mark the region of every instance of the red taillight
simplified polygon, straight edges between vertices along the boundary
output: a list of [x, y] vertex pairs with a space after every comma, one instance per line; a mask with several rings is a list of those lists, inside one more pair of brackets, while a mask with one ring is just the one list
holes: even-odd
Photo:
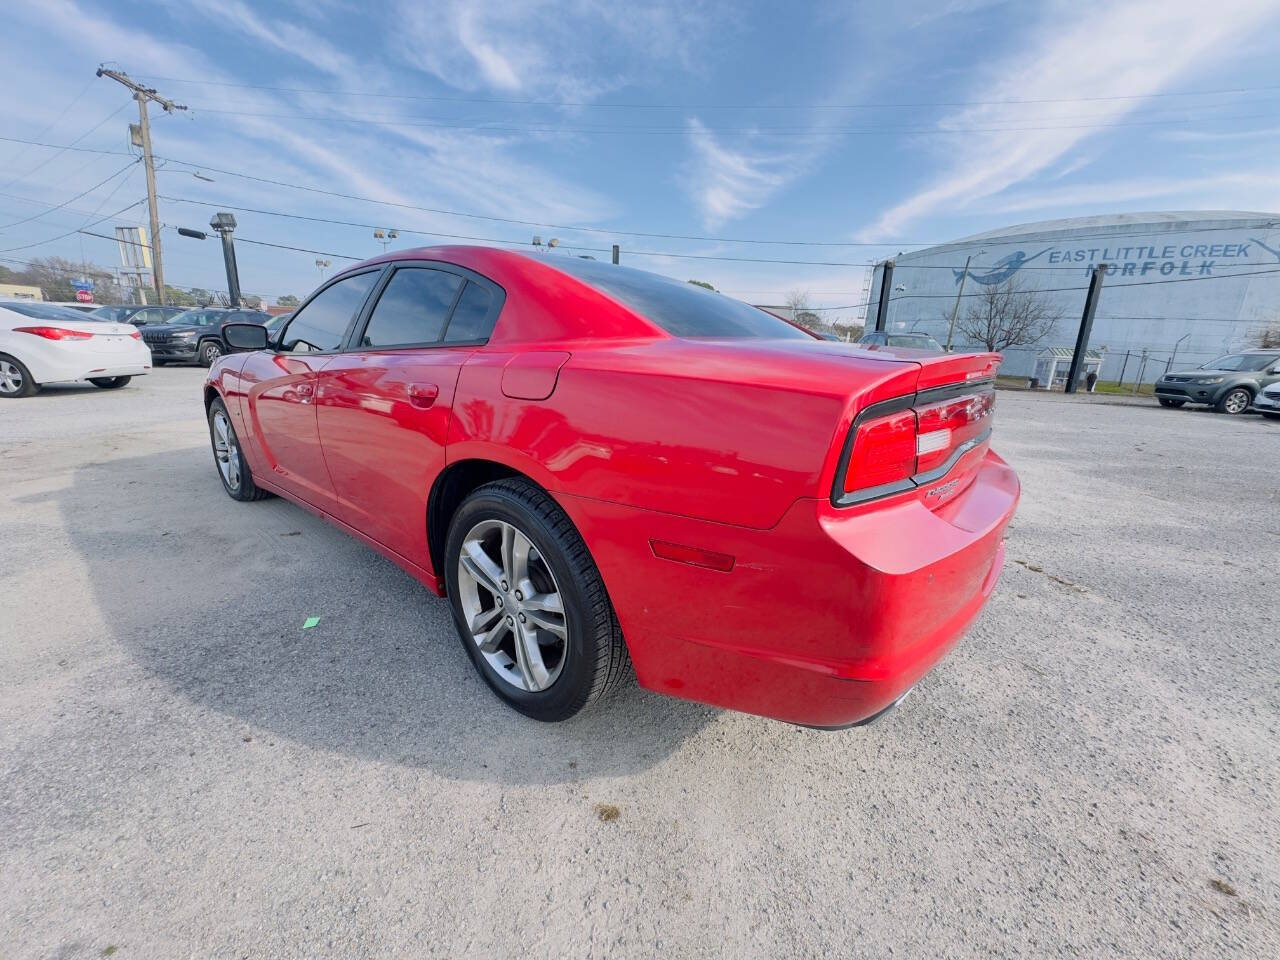
[[141, 340], [142, 336], [140, 332], [135, 329], [128, 335], [132, 338], [136, 340]]
[[954, 450], [985, 431], [994, 403], [994, 391], [987, 390], [916, 407], [918, 422], [917, 452], [918, 456], [916, 473], [926, 473], [943, 465]]
[[14, 328], [14, 332], [21, 332], [31, 334], [55, 341], [88, 339], [94, 336], [92, 333], [64, 328], [49, 326], [31, 326]]
[[918, 396], [923, 402], [911, 407], [861, 420], [856, 424], [842, 483], [848, 503], [911, 489], [918, 484], [934, 481], [950, 467], [951, 458], [976, 447], [978, 439], [987, 433], [994, 402], [994, 390], [989, 386], [976, 386], [970, 392], [929, 402], [929, 397], [941, 391], [929, 391]]
[[850, 458], [846, 469], [844, 487], [846, 492], [860, 491], [908, 480], [915, 473], [916, 459], [916, 413], [908, 409], [867, 420], [857, 425]]

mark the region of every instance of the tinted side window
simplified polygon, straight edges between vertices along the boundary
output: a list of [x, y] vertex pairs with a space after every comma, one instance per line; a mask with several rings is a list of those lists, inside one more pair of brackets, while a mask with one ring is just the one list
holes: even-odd
[[464, 342], [488, 339], [490, 335], [496, 318], [490, 315], [494, 297], [489, 290], [469, 280], [458, 302], [447, 329], [446, 342]]
[[338, 349], [351, 320], [360, 309], [378, 276], [377, 270], [346, 278], [328, 287], [296, 313], [285, 329], [280, 350], [288, 352], [314, 352]]
[[425, 268], [401, 268], [394, 273], [381, 295], [371, 315], [360, 344], [362, 349], [432, 343], [440, 340], [451, 308], [464, 279], [454, 274]]

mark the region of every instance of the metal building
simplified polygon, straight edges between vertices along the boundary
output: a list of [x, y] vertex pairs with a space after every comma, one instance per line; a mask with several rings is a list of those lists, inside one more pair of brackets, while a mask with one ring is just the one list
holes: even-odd
[[1037, 359], [1046, 349], [1073, 346], [1092, 270], [1104, 263], [1106, 272], [1089, 346], [1103, 354], [1101, 378], [1133, 380], [1141, 368], [1144, 381], [1152, 381], [1172, 365], [1193, 365], [1253, 344], [1263, 330], [1280, 326], [1280, 214], [1211, 211], [1119, 214], [1046, 221], [990, 231], [947, 244], [900, 254], [892, 259], [887, 291], [883, 262], [874, 269], [866, 328], [875, 327], [882, 295], [887, 295], [882, 316], [885, 329], [925, 331], [945, 344], [958, 293], [960, 322], [953, 341], [960, 346], [974, 342], [961, 333], [964, 317], [992, 289], [1008, 282], [1034, 293], [1063, 316], [1049, 336], [1032, 346], [1007, 348], [1002, 373], [1032, 376]]

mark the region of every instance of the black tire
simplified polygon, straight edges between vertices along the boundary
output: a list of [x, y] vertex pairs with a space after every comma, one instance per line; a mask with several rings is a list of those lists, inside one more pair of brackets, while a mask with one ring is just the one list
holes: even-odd
[[1247, 411], [1252, 402], [1252, 394], [1246, 387], [1237, 387], [1229, 390], [1215, 403], [1214, 407], [1217, 412], [1230, 415], [1238, 415]]
[[[601, 576], [583, 540], [569, 518], [548, 494], [527, 480], [511, 479], [486, 484], [473, 491], [455, 512], [450, 524], [445, 550], [445, 575], [449, 600], [460, 641], [488, 686], [504, 701], [525, 716], [548, 723], [566, 720], [602, 699], [631, 674], [629, 654]], [[567, 623], [567, 639], [560, 674], [547, 689], [535, 692], [518, 689], [503, 679], [485, 658], [474, 641], [461, 607], [458, 566], [462, 543], [474, 526], [484, 520], [501, 520], [515, 525], [532, 543], [553, 574], [560, 593]]]
[[[216, 469], [225, 491], [234, 499], [246, 502], [260, 500], [270, 496], [268, 492], [257, 487], [253, 479], [249, 465], [245, 459], [229, 415], [222, 400], [216, 397], [210, 405], [208, 412], [208, 422]], [[230, 440], [228, 455], [234, 457], [238, 470], [230, 472], [235, 479], [234, 484], [223, 471], [215, 421], [220, 416], [225, 419], [225, 424]]]
[[207, 340], [199, 345], [198, 352], [198, 361], [201, 366], [206, 367], [210, 367], [222, 356], [223, 352], [221, 345], [218, 341], [212, 340]]
[[[34, 381], [29, 371], [22, 362], [15, 357], [7, 354], [0, 354], [0, 362], [16, 372], [16, 386], [11, 389], [8, 385], [14, 382], [12, 374], [0, 377], [0, 398], [19, 398], [30, 397], [40, 390], [40, 385]], [[0, 374], [4, 373], [4, 369], [0, 367]]]
[[1182, 407], [1187, 401], [1182, 400], [1163, 398], [1158, 398], [1160, 405], [1164, 407], [1177, 409]]
[[126, 386], [131, 380], [132, 376], [117, 376], [115, 377], [91, 378], [89, 382], [98, 387], [104, 389], [116, 389]]

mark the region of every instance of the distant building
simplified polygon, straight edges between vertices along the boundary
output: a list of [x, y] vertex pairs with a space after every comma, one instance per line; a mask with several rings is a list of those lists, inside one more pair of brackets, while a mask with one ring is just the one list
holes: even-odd
[[37, 286], [10, 284], [0, 284], [0, 299], [14, 299], [43, 301], [45, 299], [41, 288]]
[[[1154, 380], [1176, 354], [1178, 364], [1197, 364], [1248, 345], [1267, 327], [1280, 322], [1280, 214], [1212, 211], [1120, 214], [1047, 221], [993, 230], [951, 243], [896, 256], [887, 306], [886, 328], [927, 332], [943, 343], [962, 277], [965, 281], [961, 317], [985, 290], [1012, 279], [1022, 290], [1037, 291], [1064, 315], [1053, 335], [1035, 345], [1007, 350], [1003, 373], [1032, 376], [1041, 353], [1047, 348], [1074, 345], [1090, 275], [1096, 263], [1108, 267], [1089, 345], [1103, 356], [1101, 379], [1117, 379], [1128, 353], [1126, 381], [1135, 376], [1143, 349], [1149, 352], [1143, 379]], [[866, 325], [873, 327], [882, 286], [883, 265], [877, 265], [872, 279]], [[971, 258], [968, 275], [963, 274], [966, 257]], [[968, 343], [957, 331], [956, 344]]]

